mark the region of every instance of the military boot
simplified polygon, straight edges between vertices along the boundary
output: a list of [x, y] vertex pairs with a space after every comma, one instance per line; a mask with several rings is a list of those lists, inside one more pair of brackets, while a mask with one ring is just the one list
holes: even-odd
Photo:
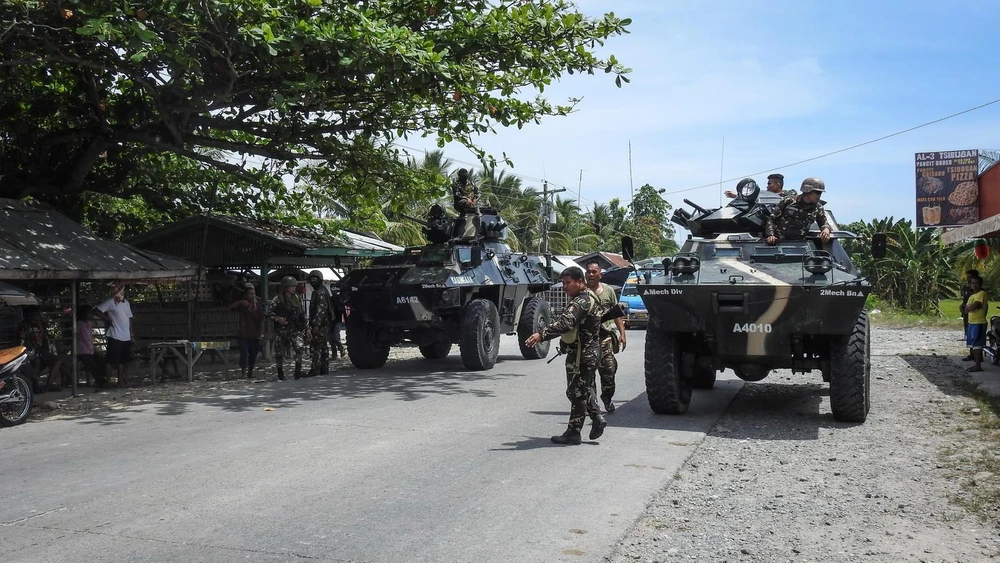
[[295, 365], [294, 379], [298, 380], [302, 377], [303, 373], [302, 367], [302, 363], [300, 362], [296, 362]]
[[552, 436], [551, 441], [557, 444], [572, 445], [580, 445], [582, 442], [580, 431], [574, 430], [568, 428], [562, 435]]
[[319, 368], [318, 368], [317, 364], [312, 364], [309, 370], [305, 376], [306, 377], [312, 377], [316, 376], [319, 372]]
[[250, 366], [247, 370], [246, 374], [246, 378], [249, 380], [254, 378], [253, 377], [254, 366]]
[[247, 375], [247, 368], [241, 368], [241, 376], [245, 378]]
[[606, 420], [603, 415], [598, 414], [593, 417], [591, 431], [588, 437], [592, 440], [597, 440], [603, 433], [607, 425]]
[[283, 369], [283, 365], [279, 364], [277, 366], [277, 375], [278, 379], [282, 381], [285, 380], [285, 377]]
[[319, 374], [322, 375], [328, 375], [329, 373], [329, 364], [327, 363], [321, 363], [319, 370]]

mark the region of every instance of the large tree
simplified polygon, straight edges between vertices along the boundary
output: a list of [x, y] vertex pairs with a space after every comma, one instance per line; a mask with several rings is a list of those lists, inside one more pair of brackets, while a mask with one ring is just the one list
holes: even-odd
[[[572, 111], [577, 99], [555, 105], [542, 96], [545, 87], [565, 74], [607, 72], [621, 85], [629, 71], [613, 58], [594, 54], [606, 39], [624, 33], [630, 21], [611, 14], [589, 19], [565, 0], [269, 0], [147, 0], [142, 1], [17, 0], [0, 3], [0, 197], [34, 196], [66, 209], [77, 207], [84, 194], [101, 194], [116, 198], [138, 197], [167, 213], [179, 205], [177, 191], [160, 189], [174, 179], [156, 175], [140, 186], [133, 180], [153, 163], [176, 159], [180, 168], [207, 174], [205, 194], [238, 188], [231, 200], [240, 203], [283, 188], [275, 179], [291, 173], [320, 176], [312, 184], [327, 187], [329, 198], [359, 212], [380, 206], [385, 200], [430, 195], [441, 186], [421, 186], [393, 143], [414, 134], [435, 135], [441, 143], [455, 140], [495, 162], [476, 147], [475, 136], [508, 126], [520, 126]], [[301, 163], [322, 164], [302, 169]]]

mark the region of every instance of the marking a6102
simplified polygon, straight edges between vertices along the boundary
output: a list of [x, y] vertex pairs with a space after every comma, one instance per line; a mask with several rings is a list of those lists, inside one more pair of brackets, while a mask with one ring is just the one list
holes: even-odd
[[736, 323], [733, 328], [733, 333], [772, 333], [772, 325], [769, 323], [743, 323], [745, 324]]

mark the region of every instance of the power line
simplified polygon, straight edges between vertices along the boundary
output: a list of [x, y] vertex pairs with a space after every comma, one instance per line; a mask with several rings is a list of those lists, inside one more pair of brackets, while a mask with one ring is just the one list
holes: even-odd
[[[735, 177], [724, 181], [729, 182], [737, 181], [747, 177], [757, 176], [777, 171], [845, 152], [894, 137], [968, 113], [999, 103], [1000, 99], [995, 100], [931, 121], [874, 139], [809, 158], [797, 161], [789, 164]], [[676, 194], [716, 186], [715, 182], [709, 184], [672, 191], [667, 191], [664, 195]]]

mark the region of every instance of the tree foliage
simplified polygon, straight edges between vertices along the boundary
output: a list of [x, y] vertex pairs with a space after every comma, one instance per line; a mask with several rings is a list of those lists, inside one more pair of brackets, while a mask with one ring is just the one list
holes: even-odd
[[[368, 213], [385, 202], [421, 199], [440, 186], [419, 182], [393, 142], [417, 134], [436, 136], [441, 143], [456, 141], [494, 162], [476, 146], [475, 136], [509, 126], [518, 127], [572, 111], [578, 100], [555, 105], [543, 96], [545, 87], [566, 74], [607, 72], [621, 85], [629, 71], [612, 56], [603, 58], [594, 53], [607, 39], [625, 33], [630, 21], [611, 14], [588, 19], [567, 1], [403, 0], [149, 0], [142, 1], [17, 0], [0, 5], [0, 197], [31, 196], [70, 210], [91, 193], [126, 200], [140, 198], [159, 213], [172, 213], [187, 197], [214, 194], [242, 208], [288, 202], [297, 195], [284, 189], [280, 177], [295, 173], [354, 213]], [[181, 172], [199, 176], [181, 180]]]
[[[954, 246], [942, 244], [939, 229], [915, 229], [911, 221], [889, 217], [868, 222], [856, 222], [845, 225], [845, 229], [861, 235], [862, 240], [850, 241], [846, 245], [854, 263], [873, 285], [873, 293], [883, 301], [908, 311], [921, 314], [940, 313], [939, 300], [954, 297], [961, 283], [954, 272], [955, 265], [968, 248], [961, 245]], [[888, 240], [886, 257], [873, 258], [870, 248], [871, 237], [876, 233], [886, 233]]]

